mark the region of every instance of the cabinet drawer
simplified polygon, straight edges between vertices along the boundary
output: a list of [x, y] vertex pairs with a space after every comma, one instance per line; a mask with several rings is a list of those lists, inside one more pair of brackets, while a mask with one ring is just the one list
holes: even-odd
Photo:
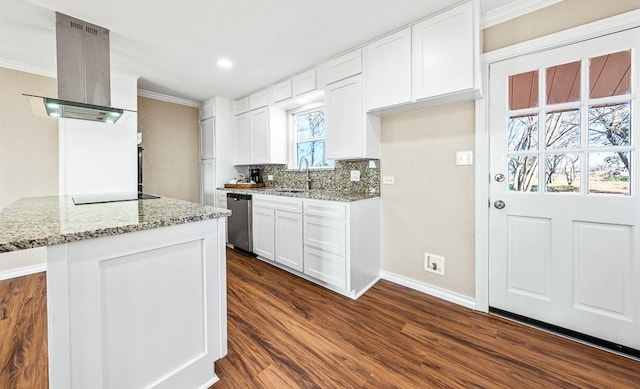
[[273, 86], [272, 92], [273, 96], [273, 102], [279, 102], [288, 99], [292, 97], [292, 80], [288, 80], [284, 81]]
[[349, 53], [329, 61], [326, 65], [326, 84], [328, 84], [344, 79], [362, 72], [362, 50], [356, 50], [356, 51]]
[[293, 86], [294, 94], [297, 96], [301, 94], [316, 90], [317, 86], [316, 81], [316, 73], [315, 69], [296, 76], [293, 79]]
[[268, 89], [265, 89], [261, 91], [253, 94], [249, 97], [249, 110], [252, 110], [264, 107], [268, 105]]
[[307, 215], [316, 216], [340, 220], [346, 220], [346, 204], [337, 202], [325, 201], [309, 200], [304, 201], [304, 214]]
[[340, 221], [320, 218], [318, 217], [304, 215], [304, 242], [305, 246], [313, 247], [324, 251], [343, 256], [346, 255], [346, 227], [344, 221]]
[[244, 113], [248, 111], [249, 109], [249, 99], [250, 98], [246, 97], [234, 101], [233, 106], [234, 115], [239, 115]]
[[302, 200], [298, 199], [287, 198], [282, 196], [257, 195], [253, 195], [253, 206], [272, 209], [297, 213], [302, 213]]
[[309, 276], [313, 277], [341, 289], [346, 289], [346, 261], [345, 257], [336, 255], [311, 248], [305, 247], [304, 260], [304, 273]]

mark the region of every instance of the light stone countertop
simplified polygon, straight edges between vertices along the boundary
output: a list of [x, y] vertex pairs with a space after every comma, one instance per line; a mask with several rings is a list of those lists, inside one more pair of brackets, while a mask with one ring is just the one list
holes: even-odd
[[105, 236], [115, 235], [230, 216], [231, 211], [176, 199], [164, 197], [158, 199], [138, 200], [98, 204], [74, 205], [71, 195], [43, 197], [23, 198], [0, 210], [0, 253], [59, 244]]
[[235, 193], [252, 194], [258, 194], [280, 196], [307, 199], [323, 200], [341, 202], [350, 202], [364, 200], [380, 196], [379, 193], [370, 194], [358, 192], [345, 192], [322, 190], [313, 190], [298, 192], [285, 192], [286, 189], [278, 188], [279, 189], [271, 188], [241, 189], [229, 188], [219, 188], [217, 189]]

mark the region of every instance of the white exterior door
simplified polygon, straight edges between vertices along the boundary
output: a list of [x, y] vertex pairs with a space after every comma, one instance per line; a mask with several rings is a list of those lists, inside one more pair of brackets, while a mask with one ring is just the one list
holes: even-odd
[[567, 46], [498, 62], [490, 66], [489, 114], [490, 118], [490, 245], [489, 306], [640, 350], [640, 248], [637, 152], [638, 122], [638, 77], [640, 73], [638, 54], [640, 31], [635, 29]]

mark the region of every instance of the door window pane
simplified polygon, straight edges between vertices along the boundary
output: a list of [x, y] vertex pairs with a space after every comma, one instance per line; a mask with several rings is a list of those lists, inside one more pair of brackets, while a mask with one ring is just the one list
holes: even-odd
[[630, 165], [631, 159], [630, 152], [622, 152], [595, 152], [589, 153], [589, 181], [588, 185], [589, 193], [596, 193], [617, 194], [630, 195]]
[[575, 193], [580, 191], [580, 154], [554, 154], [545, 156], [545, 167], [546, 173], [545, 184], [545, 192]]
[[509, 151], [538, 150], [538, 115], [529, 115], [527, 116], [513, 117], [509, 118], [508, 129], [508, 147]]
[[538, 70], [528, 72], [509, 76], [509, 106], [510, 110], [514, 110], [538, 107]]
[[554, 104], [578, 101], [580, 98], [580, 81], [581, 65], [580, 61], [550, 67], [546, 69], [546, 95], [548, 104]]
[[545, 144], [547, 149], [575, 148], [579, 148], [581, 143], [580, 140], [581, 136], [580, 131], [580, 109], [547, 113], [545, 122], [546, 138]]
[[509, 174], [509, 189], [512, 191], [527, 192], [536, 192], [538, 187], [538, 165], [537, 156], [533, 155], [528, 155], [524, 156], [511, 156], [509, 159], [509, 164], [508, 168]]
[[631, 81], [630, 77], [631, 63], [631, 50], [619, 52], [596, 57], [590, 59], [589, 77], [590, 91], [590, 98], [598, 98], [622, 95], [627, 94], [631, 92]]
[[631, 134], [630, 129], [631, 127], [630, 102], [626, 102], [621, 104], [615, 104], [589, 107], [589, 147], [626, 146], [631, 144]]

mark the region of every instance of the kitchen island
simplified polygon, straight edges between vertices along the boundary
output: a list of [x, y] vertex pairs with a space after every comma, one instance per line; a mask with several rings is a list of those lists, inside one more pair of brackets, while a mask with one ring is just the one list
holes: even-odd
[[218, 381], [213, 363], [227, 353], [226, 304], [226, 263], [224, 229], [230, 211], [168, 198], [75, 206], [70, 195], [22, 199], [0, 211], [0, 253], [45, 246], [47, 254], [47, 292], [49, 339], [49, 388], [206, 388]]

